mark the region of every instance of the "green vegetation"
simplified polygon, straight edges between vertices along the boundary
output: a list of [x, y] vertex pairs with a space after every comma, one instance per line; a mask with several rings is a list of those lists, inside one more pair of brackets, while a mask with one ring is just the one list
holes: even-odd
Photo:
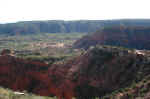
[[19, 94], [18, 92], [18, 94], [13, 91], [9, 89], [5, 89], [1, 87], [0, 88], [0, 99], [58, 99], [55, 97], [49, 97], [39, 96], [32, 94], [24, 92], [23, 93], [25, 94]]
[[29, 46], [30, 45], [32, 45], [34, 43], [61, 43], [70, 44], [70, 45], [76, 40], [80, 38], [86, 34], [82, 33], [69, 33], [71, 34], [65, 33], [58, 33], [52, 34], [54, 33], [50, 34], [52, 33], [44, 33], [44, 34], [28, 35], [17, 36], [13, 36], [1, 35], [0, 38], [0, 49], [6, 48], [10, 49], [25, 50], [30, 49]]
[[[146, 99], [144, 98], [146, 94], [150, 91], [150, 87], [149, 84], [150, 86], [150, 81], [147, 79], [149, 79], [149, 75], [147, 78], [146, 76], [143, 80], [136, 83], [134, 83], [129, 86], [125, 88], [120, 88], [120, 89], [115, 91], [110, 94], [107, 95], [102, 98], [105, 99], [109, 99], [107, 98], [112, 99], [122, 99], [124, 97], [127, 99], [136, 99], [134, 98]], [[145, 82], [144, 80], [146, 77], [147, 81]], [[122, 94], [122, 96], [119, 96], [119, 94]]]
[[72, 50], [72, 44], [78, 39], [85, 35], [84, 33], [60, 33], [55, 33], [49, 34], [50, 33], [46, 33], [42, 34], [30, 35], [12, 36], [8, 36], [4, 35], [0, 36], [0, 51], [2, 51], [4, 49], [8, 49], [12, 50], [14, 55], [18, 57], [23, 58], [30, 60], [41, 61], [45, 62], [49, 64], [51, 64], [55, 62], [62, 61], [69, 58], [77, 55], [81, 52], [78, 51], [77, 53], [73, 48]]

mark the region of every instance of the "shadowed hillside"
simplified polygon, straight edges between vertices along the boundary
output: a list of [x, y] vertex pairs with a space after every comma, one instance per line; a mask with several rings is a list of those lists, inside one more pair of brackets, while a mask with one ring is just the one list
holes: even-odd
[[150, 40], [150, 27], [134, 26], [129, 27], [122, 25], [121, 26], [117, 26], [105, 27], [94, 33], [90, 35], [88, 35], [80, 39], [74, 43], [74, 47], [77, 48], [83, 48], [87, 49], [91, 46], [95, 46], [96, 44], [107, 45], [120, 46], [128, 48], [143, 49], [150, 49], [150, 44], [149, 46]]
[[[128, 87], [129, 86], [140, 81], [149, 74], [150, 68], [149, 66], [150, 62], [146, 57], [142, 55], [136, 54], [134, 50], [128, 50], [120, 48], [114, 47], [115, 48], [109, 47], [104, 47], [98, 46], [95, 48], [91, 49], [86, 53], [82, 56], [81, 56], [72, 63], [71, 67], [68, 72], [68, 74], [73, 81], [77, 83], [77, 85], [75, 89], [76, 91], [77, 96], [82, 99], [92, 99], [95, 97], [101, 97], [109, 93], [112, 93], [113, 91]], [[127, 98], [125, 99], [129, 99], [131, 98]]]

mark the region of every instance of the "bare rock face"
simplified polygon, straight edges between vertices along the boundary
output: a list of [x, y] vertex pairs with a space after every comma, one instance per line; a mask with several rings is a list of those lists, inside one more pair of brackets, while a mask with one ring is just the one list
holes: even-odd
[[63, 64], [55, 64], [50, 66], [44, 63], [40, 62], [29, 61], [21, 59], [8, 55], [4, 55], [0, 56], [0, 85], [7, 88], [10, 88], [16, 91], [20, 91], [27, 90], [28, 92], [32, 92], [36, 94], [47, 96], [56, 96], [60, 99], [64, 98], [67, 99], [72, 99], [73, 96], [79, 99], [91, 99], [97, 97], [101, 97], [118, 89], [126, 87], [132, 84], [133, 81], [138, 82], [146, 76], [150, 74], [148, 71], [150, 71], [149, 62], [144, 55], [139, 55], [131, 51], [123, 49], [110, 47], [105, 47], [97, 46], [97, 47], [90, 49], [82, 55], [70, 60]]
[[4, 86], [5, 87], [11, 88], [15, 90], [21, 90], [19, 91], [27, 90], [31, 90], [31, 91], [34, 89], [30, 88], [32, 81], [34, 82], [34, 80], [38, 80], [39, 78], [37, 74], [37, 78], [33, 76], [33, 78], [30, 72], [37, 72], [42, 75], [42, 71], [43, 73], [47, 68], [48, 70], [48, 66], [47, 65], [42, 63], [36, 62], [27, 61], [22, 59], [16, 58], [12, 56], [7, 55], [6, 57], [6, 55], [2, 55], [1, 57], [0, 55], [0, 71], [1, 69], [0, 76], [1, 74], [0, 79], [0, 85]]
[[55, 67], [54, 65], [51, 70], [50, 66], [44, 63], [35, 61], [30, 61], [14, 57], [9, 55], [3, 54], [0, 57], [0, 86], [2, 86], [6, 88], [9, 88], [15, 91], [22, 91], [26, 90], [26, 91], [34, 93], [39, 95], [46, 96], [56, 96], [59, 98], [65, 97], [65, 99], [70, 99], [74, 96], [73, 89], [74, 86], [73, 85], [70, 80], [64, 79], [64, 75], [59, 70], [53, 71], [53, 67]]

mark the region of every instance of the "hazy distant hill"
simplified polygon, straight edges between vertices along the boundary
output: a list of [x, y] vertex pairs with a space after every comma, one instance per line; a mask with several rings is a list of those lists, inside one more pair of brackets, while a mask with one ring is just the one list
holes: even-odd
[[0, 33], [11, 34], [11, 35], [18, 34], [24, 34], [41, 33], [66, 33], [79, 32], [83, 33], [84, 32], [93, 32], [100, 28], [101, 26], [101, 21], [69, 21], [54, 20], [50, 21], [31, 21], [21, 22], [5, 24], [0, 24]]
[[99, 29], [105, 26], [126, 25], [124, 26], [150, 26], [150, 20], [148, 19], [132, 19], [132, 20], [127, 19], [125, 20], [87, 20], [69, 21], [58, 20], [44, 21], [30, 21], [20, 22], [14, 23], [0, 24], [0, 34], [8, 34], [12, 35], [19, 34], [24, 34], [41, 33], [65, 33], [63, 32], [68, 33], [76, 32], [80, 33], [87, 32], [85, 33], [94, 32]]

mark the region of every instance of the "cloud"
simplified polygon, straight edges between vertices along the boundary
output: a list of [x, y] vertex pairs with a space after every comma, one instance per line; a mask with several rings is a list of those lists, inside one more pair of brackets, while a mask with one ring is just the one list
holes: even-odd
[[93, 19], [97, 20], [102, 19], [106, 19], [135, 18], [150, 18], [150, 16], [149, 12], [150, 6], [149, 7], [150, 1], [148, 0], [1, 0], [0, 3], [0, 23], [9, 22], [21, 21], [26, 20], [50, 20], [59, 19], [70, 20], [89, 19]]

